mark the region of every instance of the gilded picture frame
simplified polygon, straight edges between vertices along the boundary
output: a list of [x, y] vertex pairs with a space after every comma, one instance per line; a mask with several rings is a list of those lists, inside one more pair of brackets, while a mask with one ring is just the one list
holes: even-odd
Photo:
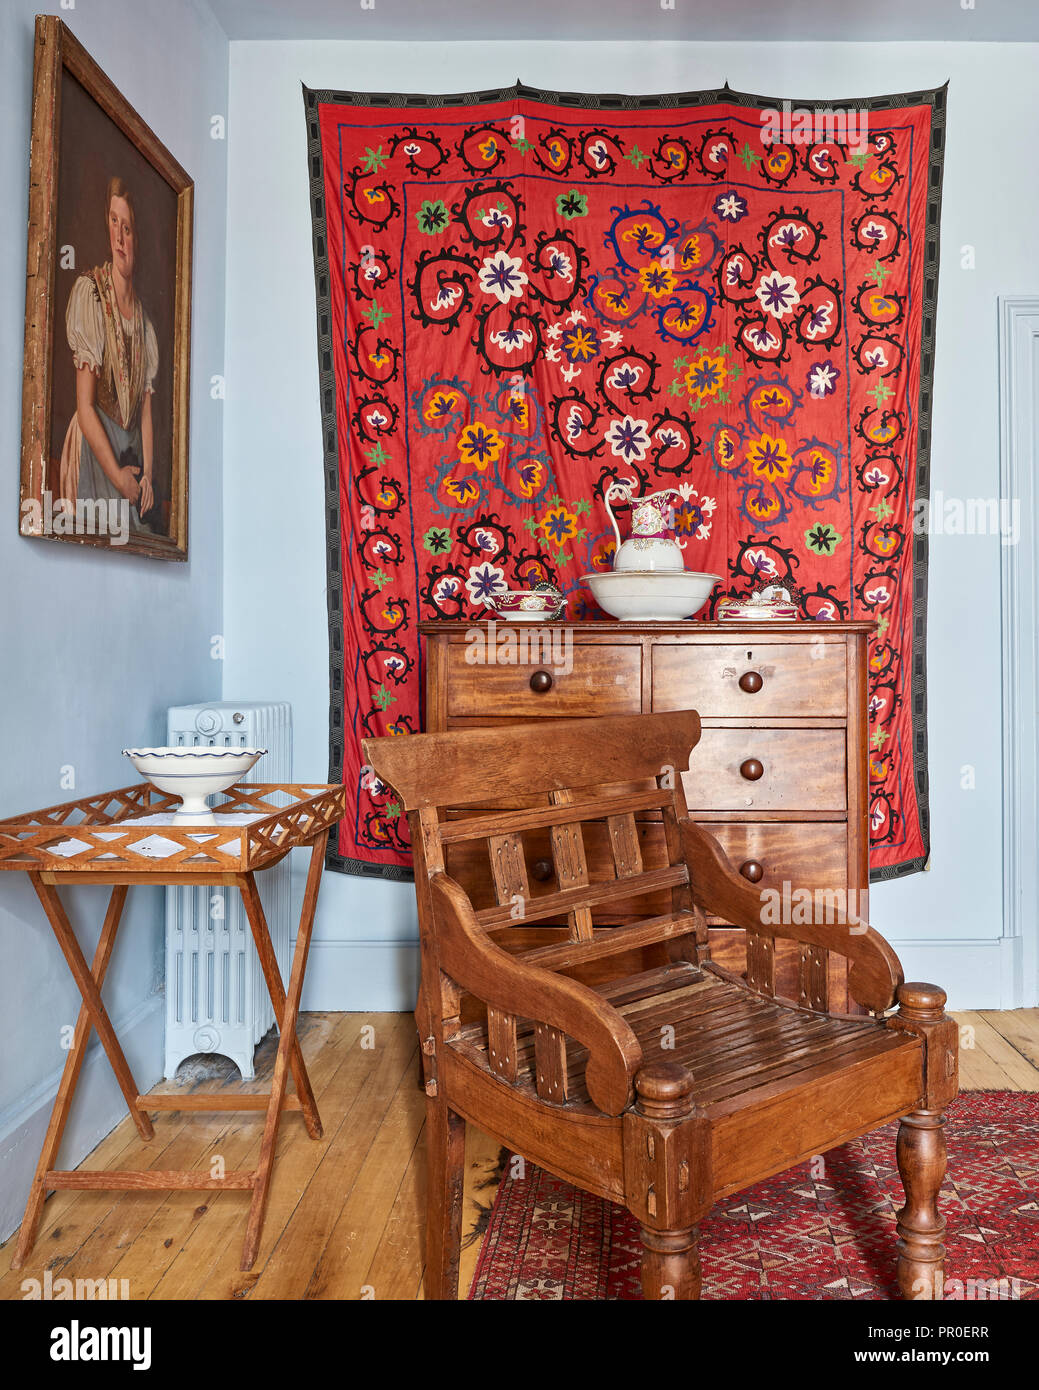
[[172, 560], [188, 559], [188, 457], [193, 181], [59, 18], [41, 15], [36, 20], [30, 169], [19, 527], [22, 536], [77, 543]]

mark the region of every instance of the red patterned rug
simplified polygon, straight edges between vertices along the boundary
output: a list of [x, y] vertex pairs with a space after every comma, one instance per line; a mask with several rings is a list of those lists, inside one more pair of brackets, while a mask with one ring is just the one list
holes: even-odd
[[[895, 1217], [904, 1199], [895, 1161], [895, 1124], [719, 1202], [701, 1228], [702, 1296], [708, 1300], [892, 1299], [898, 1296], [895, 1280]], [[949, 1166], [940, 1206], [948, 1222], [945, 1299], [1039, 1298], [1039, 1093], [975, 1092], [963, 1094], [948, 1113]], [[489, 1220], [469, 1298], [495, 1300], [635, 1300], [641, 1298], [638, 1226], [628, 1211], [580, 1191], [527, 1162], [523, 1177], [510, 1176], [516, 1161], [507, 1164]]]

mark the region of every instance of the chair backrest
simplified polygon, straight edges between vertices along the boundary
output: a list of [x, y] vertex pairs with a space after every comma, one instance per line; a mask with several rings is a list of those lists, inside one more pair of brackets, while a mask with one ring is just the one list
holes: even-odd
[[695, 710], [666, 713], [497, 725], [437, 734], [417, 734], [363, 740], [364, 757], [380, 779], [394, 788], [407, 812], [430, 807], [462, 806], [540, 793], [657, 778], [688, 767], [689, 754], [700, 738], [700, 719]]
[[[499, 991], [505, 956], [493, 950], [491, 975], [478, 973], [476, 942], [497, 947], [549, 971], [604, 970], [612, 978], [633, 973], [621, 965], [628, 952], [654, 947], [697, 961], [707, 952], [706, 920], [695, 910], [678, 822], [686, 815], [681, 775], [701, 734], [695, 710], [661, 714], [493, 726], [449, 733], [363, 740], [364, 757], [379, 778], [394, 789], [408, 813], [412, 836], [422, 953], [422, 986], [416, 1014], [425, 1047], [460, 1035], [471, 989], [478, 1004], [469, 1025], [481, 1031], [488, 1067], [510, 1085], [527, 1076], [542, 1100], [559, 1103], [569, 1096], [568, 1011], [544, 1012], [534, 1028], [533, 1058], [520, 1063], [519, 1016], [508, 1003], [524, 997], [523, 1013], [544, 1003], [537, 988], [522, 995]], [[605, 1050], [585, 1068], [589, 1094], [604, 1113], [618, 1115], [627, 1103], [642, 1051], [630, 1026], [615, 1019], [601, 1023]], [[474, 849], [484, 843], [496, 904], [479, 910], [445, 869], [446, 852]], [[533, 832], [550, 843], [556, 890], [532, 895], [524, 835]], [[644, 868], [636, 815], [660, 816], [667, 861], [656, 868]], [[562, 917], [569, 925], [564, 937], [546, 944], [525, 941], [517, 928]], [[630, 922], [632, 900], [663, 893], [671, 911]], [[457, 942], [457, 921], [438, 922], [439, 911], [468, 914], [469, 944]], [[625, 926], [594, 928], [595, 909], [609, 922], [612, 909], [625, 918]], [[587, 852], [586, 833], [593, 821], [598, 838], [594, 857]]]
[[[671, 889], [672, 908], [687, 915], [693, 910], [688, 875], [681, 850], [677, 821], [687, 814], [680, 777], [700, 736], [699, 716], [692, 710], [654, 714], [503, 725], [462, 731], [363, 740], [364, 758], [382, 781], [394, 789], [410, 818], [417, 878], [444, 870], [444, 847], [484, 840], [497, 905], [476, 912], [477, 920], [488, 930], [567, 916], [572, 941], [592, 939], [592, 909], [608, 914], [609, 904]], [[523, 845], [524, 832], [548, 830], [558, 891], [532, 895]], [[667, 853], [666, 865], [644, 870], [636, 821], [638, 815], [661, 816]], [[605, 877], [591, 878], [583, 828], [594, 821], [605, 827], [610, 852]], [[635, 939], [679, 931], [655, 920], [652, 925], [638, 923]], [[449, 810], [469, 812], [452, 818]], [[680, 926], [690, 931], [691, 917]]]

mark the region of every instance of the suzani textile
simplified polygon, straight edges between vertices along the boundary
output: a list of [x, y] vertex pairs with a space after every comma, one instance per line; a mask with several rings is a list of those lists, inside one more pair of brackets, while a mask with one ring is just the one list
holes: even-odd
[[875, 879], [922, 868], [928, 853], [924, 655], [926, 536], [914, 528], [915, 505], [927, 489], [945, 89], [818, 107], [720, 91], [656, 97], [581, 96], [516, 88], [461, 97], [304, 92], [309, 143], [327, 501], [331, 675], [331, 775], [350, 787], [350, 806], [330, 862], [347, 871], [405, 876], [410, 862], [407, 823], [392, 795], [361, 767], [360, 737], [420, 730], [423, 671], [418, 622], [486, 616], [485, 597], [546, 578], [567, 593], [570, 619], [604, 618], [579, 578], [610, 567], [615, 543], [601, 499], [612, 478], [633, 479], [638, 493], [672, 487], [682, 496], [675, 517], [688, 568], [724, 575], [712, 602], [775, 582], [793, 588], [805, 622], [871, 618], [878, 624], [869, 659], [871, 860]]

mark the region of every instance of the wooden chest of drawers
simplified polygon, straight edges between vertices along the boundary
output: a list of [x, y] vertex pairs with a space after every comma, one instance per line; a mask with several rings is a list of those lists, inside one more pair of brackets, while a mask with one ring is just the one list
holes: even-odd
[[[866, 655], [871, 623], [581, 623], [522, 631], [524, 624], [423, 623], [426, 663], [424, 728], [437, 731], [497, 723], [695, 708], [704, 729], [683, 784], [691, 814], [717, 836], [735, 866], [752, 882], [786, 895], [787, 911], [802, 903], [830, 903], [833, 890], [855, 892], [837, 900], [863, 917], [868, 875]], [[549, 838], [529, 835], [523, 844], [533, 893], [556, 890]], [[488, 866], [458, 853], [448, 867], [480, 907], [493, 903]], [[712, 955], [727, 967], [743, 971], [743, 932], [712, 925]], [[645, 869], [664, 863], [660, 825], [647, 816], [638, 826]], [[611, 860], [604, 825], [602, 845], [586, 844], [590, 873]], [[846, 981], [830, 975], [831, 1008], [846, 1006]], [[797, 959], [784, 960], [777, 948], [777, 975], [796, 979]], [[630, 905], [633, 918], [668, 909], [642, 902]], [[628, 919], [611, 907], [610, 921]]]

